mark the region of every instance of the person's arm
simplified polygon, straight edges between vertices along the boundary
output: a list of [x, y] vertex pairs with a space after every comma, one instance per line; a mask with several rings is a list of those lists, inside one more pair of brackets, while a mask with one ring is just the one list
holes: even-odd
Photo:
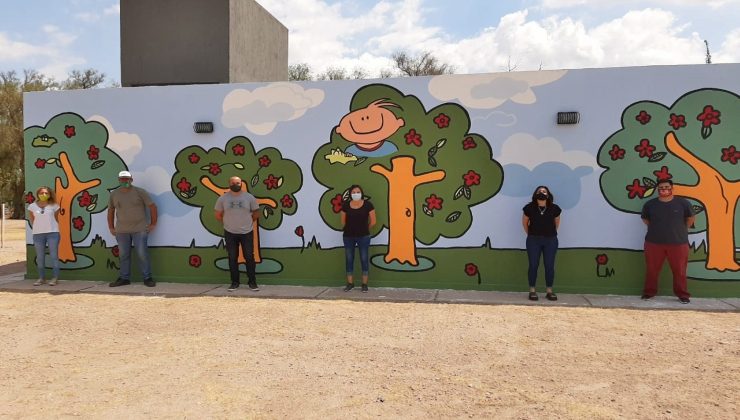
[[372, 228], [376, 223], [376, 215], [375, 210], [371, 210], [369, 213], [369, 228]]
[[560, 216], [557, 216], [554, 220], [556, 231], [559, 229], [560, 220]]
[[692, 228], [694, 225], [695, 220], [696, 216], [694, 215], [692, 215], [686, 218], [686, 224], [688, 228]]
[[343, 211], [340, 212], [341, 218], [341, 223], [343, 227], [346, 225], [346, 213]]
[[31, 223], [31, 225], [32, 227], [35, 219], [35, 216], [33, 211], [30, 210], [28, 211], [29, 215], [29, 219]]
[[223, 223], [223, 219], [224, 211], [220, 210], [214, 210], [214, 215], [216, 219], [218, 221]]
[[529, 221], [529, 217], [525, 214], [523, 214], [522, 219], [522, 225], [526, 235], [527, 234], [528, 234]]
[[153, 202], [147, 207], [149, 207], [150, 213], [150, 224], [147, 229], [147, 232], [151, 232], [156, 226], [158, 218], [157, 206]]
[[252, 217], [253, 222], [255, 222], [259, 220], [260, 216], [260, 212], [259, 207], [258, 209], [253, 211], [251, 215]]
[[54, 213], [54, 217], [57, 223], [59, 223], [59, 214], [61, 210], [61, 207], [59, 206], [57, 206], [57, 208]]
[[115, 235], [116, 233], [114, 225], [115, 217], [115, 208], [109, 204], [108, 209], [107, 217], [109, 230], [111, 234]]

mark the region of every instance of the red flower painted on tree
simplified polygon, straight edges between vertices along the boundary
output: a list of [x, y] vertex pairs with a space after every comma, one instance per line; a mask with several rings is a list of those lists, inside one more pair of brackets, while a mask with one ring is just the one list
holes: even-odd
[[241, 156], [245, 154], [245, 146], [241, 144], [237, 144], [232, 147], [232, 153], [233, 151], [234, 155], [238, 155]]
[[625, 150], [620, 148], [619, 146], [615, 144], [609, 152], [610, 156], [613, 161], [616, 160], [623, 159], [625, 155]]
[[628, 195], [630, 199], [634, 199], [636, 197], [643, 198], [645, 193], [647, 189], [645, 186], [641, 186], [638, 179], [634, 179], [632, 184], [626, 186], [627, 192], [628, 190]]
[[642, 139], [639, 145], [635, 146], [634, 150], [638, 152], [640, 157], [646, 157], [650, 158], [653, 152], [655, 151], [656, 147], [651, 145], [648, 139]]
[[99, 148], [95, 147], [94, 145], [90, 145], [89, 149], [88, 149], [87, 153], [89, 160], [97, 160], [99, 157]]
[[92, 204], [92, 197], [86, 189], [85, 191], [83, 191], [81, 196], [77, 197], [80, 207], [86, 207]]
[[465, 273], [469, 276], [474, 276], [478, 274], [478, 268], [475, 264], [471, 263], [467, 263], [465, 266]]
[[268, 190], [271, 189], [276, 189], [278, 188], [278, 184], [279, 178], [276, 178], [273, 174], [269, 174], [267, 179], [263, 181], [266, 186]]
[[604, 265], [608, 263], [608, 256], [605, 254], [598, 254], [596, 257], [596, 261], [598, 265]]
[[727, 148], [722, 148], [722, 155], [721, 160], [724, 162], [729, 162], [734, 165], [737, 164], [740, 159], [740, 150], [739, 152], [733, 144]]
[[70, 138], [76, 135], [76, 133], [75, 126], [73, 126], [65, 125], [64, 134], [67, 138]]
[[670, 119], [668, 123], [670, 125], [676, 130], [686, 126], [685, 116], [683, 115], [677, 115], [672, 113], [670, 116]]
[[262, 167], [266, 167], [270, 165], [271, 161], [267, 155], [264, 155], [259, 158], [259, 166]]
[[85, 224], [85, 223], [81, 216], [77, 216], [79, 217], [76, 217], [72, 220], [73, 226], [76, 230], [80, 231], [84, 228]]
[[472, 137], [466, 137], [463, 141], [463, 149], [466, 150], [477, 147], [477, 145], [475, 141]]
[[657, 179], [662, 181], [672, 179], [673, 177], [669, 172], [667, 167], [663, 165], [659, 171], [653, 171], [653, 173], [656, 177]]
[[719, 118], [721, 114], [720, 110], [715, 110], [712, 105], [706, 105], [701, 113], [697, 116], [697, 120], [701, 121], [703, 127], [711, 127], [711, 125], [721, 123]]
[[196, 268], [200, 267], [202, 263], [202, 260], [200, 256], [198, 255], [190, 255], [189, 258], [189, 265]]
[[410, 129], [410, 131], [409, 132], [405, 134], [405, 138], [406, 144], [413, 144], [417, 146], [422, 146], [421, 135], [416, 132], [415, 129]]
[[638, 121], [643, 125], [647, 124], [651, 119], [651, 115], [646, 112], [647, 111], [641, 110], [640, 113], [634, 118]]
[[442, 208], [443, 199], [438, 197], [434, 194], [431, 194], [430, 196], [425, 199], [427, 206], [429, 210], [441, 210]]
[[188, 159], [191, 164], [195, 164], [199, 162], [200, 160], [200, 156], [197, 154], [193, 152], [188, 157]]
[[191, 183], [188, 182], [185, 177], [182, 177], [180, 181], [176, 185], [181, 192], [188, 192], [191, 188]]
[[290, 208], [293, 206], [294, 200], [287, 194], [286, 194], [280, 199], [281, 203], [284, 208]]
[[28, 192], [24, 197], [25, 202], [28, 204], [30, 204], [34, 202], [35, 200], [34, 194], [32, 192]]
[[446, 115], [444, 113], [440, 113], [439, 115], [435, 117], [433, 121], [434, 121], [437, 126], [441, 129], [442, 128], [448, 127], [450, 122], [450, 118]]
[[304, 236], [304, 229], [302, 225], [301, 225], [297, 227], [296, 228], [294, 232], [297, 236], [302, 237]]
[[337, 194], [331, 201], [333, 208], [334, 213], [338, 213], [342, 210], [343, 206], [343, 199], [341, 194]]
[[119, 257], [119, 249], [118, 244], [111, 249], [112, 256], [113, 255], [115, 257]]
[[473, 185], [479, 185], [480, 183], [481, 176], [472, 170], [468, 170], [467, 174], [463, 175], [463, 179], [465, 180], [465, 185], [469, 187]]
[[213, 175], [218, 175], [221, 171], [220, 165], [217, 163], [209, 163], [209, 172]]
[[34, 164], [36, 168], [42, 169], [45, 167], [46, 163], [46, 162], [44, 159], [40, 159], [40, 158], [36, 160]]

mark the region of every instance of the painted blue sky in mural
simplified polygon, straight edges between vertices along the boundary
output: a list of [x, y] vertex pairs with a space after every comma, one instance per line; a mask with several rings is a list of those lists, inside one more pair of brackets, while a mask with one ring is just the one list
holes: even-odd
[[[709, 40], [714, 63], [740, 61], [740, 0], [517, 0], [505, 1], [473, 0], [451, 3], [446, 0], [257, 0], [290, 30], [289, 63], [308, 63], [318, 74], [330, 66], [349, 68], [363, 67], [372, 78], [391, 65], [388, 58], [396, 50], [415, 52], [427, 50], [456, 67], [458, 73], [500, 72], [512, 68], [523, 70], [704, 63], [705, 54], [704, 39]], [[0, 18], [0, 70], [35, 69], [62, 80], [70, 70], [92, 67], [104, 72], [113, 80], [120, 81], [119, 34], [119, 4], [114, 0], [5, 0]]]

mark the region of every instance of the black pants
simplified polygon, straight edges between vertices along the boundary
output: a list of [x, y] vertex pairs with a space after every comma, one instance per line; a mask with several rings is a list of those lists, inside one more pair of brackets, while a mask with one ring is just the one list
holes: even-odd
[[246, 260], [247, 274], [249, 282], [256, 282], [255, 267], [255, 262], [253, 248], [253, 231], [246, 234], [236, 234], [224, 231], [225, 244], [228, 255], [231, 282], [239, 284], [239, 276], [240, 276], [238, 259], [239, 255], [239, 245], [241, 245], [242, 251]]

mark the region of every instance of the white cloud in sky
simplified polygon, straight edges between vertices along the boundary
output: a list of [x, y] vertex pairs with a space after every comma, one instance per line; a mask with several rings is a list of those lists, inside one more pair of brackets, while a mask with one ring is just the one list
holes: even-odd
[[85, 59], [69, 52], [70, 47], [78, 37], [70, 33], [62, 31], [58, 26], [46, 24], [41, 26], [41, 30], [46, 38], [43, 42], [35, 44], [30, 42], [14, 40], [8, 34], [0, 32], [0, 65], [8, 65], [12, 67], [33, 68], [29, 63], [44, 63], [38, 69], [40, 73], [58, 80], [66, 79], [68, 73], [71, 68], [85, 64]]
[[561, 144], [557, 139], [550, 137], [546, 137], [539, 139], [528, 133], [521, 132], [512, 135], [506, 139], [502, 146], [500, 155], [495, 156], [497, 161], [503, 165], [510, 164], [518, 164], [532, 170], [539, 165], [546, 162], [559, 162], [564, 164], [573, 169], [585, 166], [594, 168], [598, 168], [595, 156], [583, 151], [564, 151]]
[[171, 191], [171, 186], [170, 182], [173, 174], [168, 173], [166, 169], [160, 166], [148, 166], [143, 172], [137, 171], [132, 172], [132, 176], [136, 185], [145, 189], [150, 195], [157, 195], [162, 193]]
[[87, 23], [91, 23], [96, 22], [100, 20], [100, 15], [96, 13], [90, 12], [81, 12], [83, 13], [78, 13], [74, 15], [75, 18], [79, 20]]
[[[652, 5], [665, 6], [669, 7], [674, 6], [692, 6], [709, 7], [713, 9], [717, 9], [728, 5], [740, 3], [740, 0], [653, 0], [649, 1], [641, 0], [599, 0], [599, 6], [604, 7], [614, 5], [628, 5], [633, 4], [636, 6], [642, 6], [649, 2]], [[566, 8], [593, 4], [594, 0], [543, 0], [541, 5], [545, 8], [552, 9]]]
[[308, 109], [318, 106], [323, 100], [325, 95], [323, 90], [317, 89], [304, 89], [300, 84], [281, 82], [258, 88], [252, 91], [245, 89], [236, 89], [227, 94], [222, 105], [223, 112], [221, 120], [225, 127], [233, 128], [244, 126], [251, 132], [260, 135], [270, 134], [279, 122], [292, 120], [302, 117]]
[[120, 4], [118, 3], [103, 9], [103, 14], [107, 16], [112, 15], [120, 15]]
[[125, 132], [116, 132], [109, 121], [105, 117], [98, 115], [93, 115], [88, 118], [87, 121], [96, 121], [105, 126], [108, 132], [109, 139], [108, 137], [107, 147], [115, 151], [123, 160], [129, 167], [137, 155], [141, 152], [142, 146], [142, 142], [139, 135]]

